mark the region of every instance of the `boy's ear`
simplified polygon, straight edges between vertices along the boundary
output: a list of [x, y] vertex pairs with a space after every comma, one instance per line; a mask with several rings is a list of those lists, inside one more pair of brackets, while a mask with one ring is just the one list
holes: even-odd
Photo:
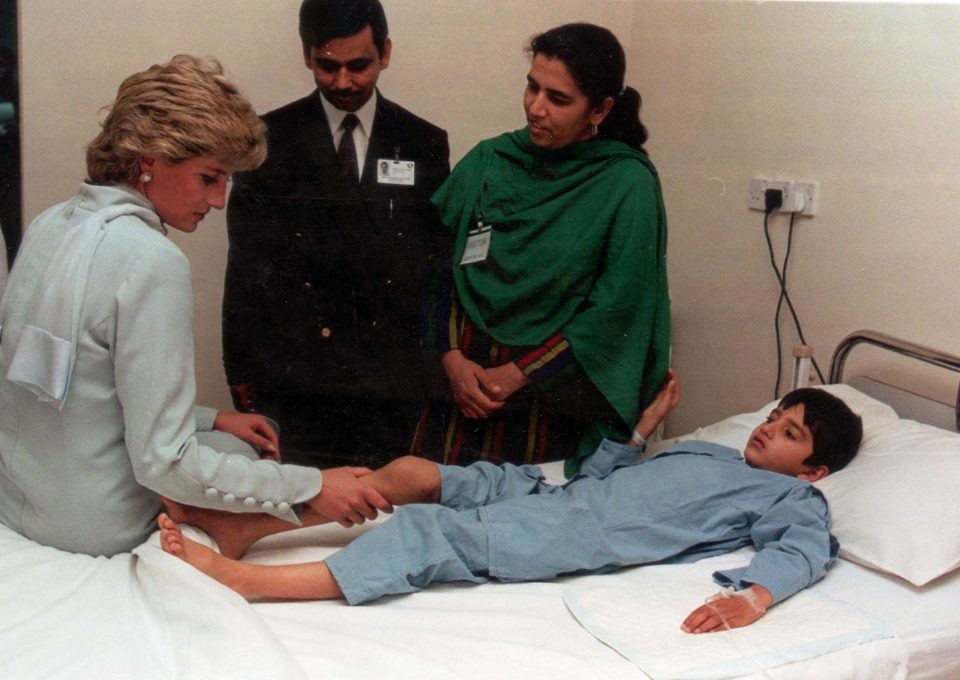
[[803, 471], [796, 475], [799, 479], [811, 482], [816, 481], [825, 477], [829, 474], [829, 470], [827, 466], [823, 465], [812, 467], [806, 465]]

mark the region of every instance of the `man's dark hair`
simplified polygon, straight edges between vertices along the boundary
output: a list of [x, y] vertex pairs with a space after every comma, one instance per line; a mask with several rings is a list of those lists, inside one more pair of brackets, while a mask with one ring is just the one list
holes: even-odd
[[861, 417], [852, 412], [845, 402], [825, 390], [816, 388], [799, 388], [788, 393], [780, 400], [779, 407], [785, 409], [801, 404], [804, 406], [804, 424], [811, 430], [813, 437], [813, 453], [803, 463], [809, 466], [826, 466], [831, 473], [838, 471], [847, 465], [855, 456], [862, 440], [863, 430]]
[[383, 57], [388, 31], [387, 22], [383, 8], [379, 0], [304, 0], [300, 7], [299, 18], [299, 32], [305, 53], [312, 47], [317, 47], [332, 39], [353, 36], [370, 24], [373, 35], [373, 41], [381, 58]]

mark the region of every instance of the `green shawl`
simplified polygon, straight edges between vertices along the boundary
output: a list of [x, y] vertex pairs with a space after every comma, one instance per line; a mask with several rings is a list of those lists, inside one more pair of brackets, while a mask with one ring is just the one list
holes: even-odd
[[[575, 143], [558, 150], [544, 150], [532, 144], [525, 128], [480, 143], [464, 157], [432, 199], [446, 225], [455, 235], [453, 274], [460, 303], [473, 322], [501, 344], [537, 346], [559, 331], [571, 344], [575, 358], [622, 419], [627, 432], [662, 383], [668, 364], [670, 323], [666, 263], [666, 219], [656, 170], [646, 155], [614, 140], [597, 140]], [[486, 261], [459, 266], [467, 236], [480, 214], [494, 228]]]

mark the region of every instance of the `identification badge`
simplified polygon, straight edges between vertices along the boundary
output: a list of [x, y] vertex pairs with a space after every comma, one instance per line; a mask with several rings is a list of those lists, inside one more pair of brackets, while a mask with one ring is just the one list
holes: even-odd
[[476, 228], [467, 233], [468, 234], [463, 253], [459, 265], [465, 265], [485, 261], [488, 255], [491, 241], [492, 229], [490, 225], [484, 225], [482, 214], [478, 219]]
[[391, 159], [377, 159], [377, 181], [381, 184], [386, 184], [408, 186], [414, 186], [415, 182], [415, 162], [411, 161]]

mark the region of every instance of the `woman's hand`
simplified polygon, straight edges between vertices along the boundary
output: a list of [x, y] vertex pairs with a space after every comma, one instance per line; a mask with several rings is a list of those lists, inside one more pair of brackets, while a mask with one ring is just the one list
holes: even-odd
[[481, 366], [467, 359], [460, 350], [451, 350], [442, 357], [442, 364], [448, 378], [454, 399], [464, 416], [468, 418], [486, 418], [494, 411], [502, 407], [504, 402], [497, 394], [501, 388], [492, 383]]
[[502, 365], [484, 370], [488, 383], [492, 386], [490, 390], [492, 397], [502, 402], [505, 401], [517, 391], [532, 382], [512, 361]]
[[258, 450], [261, 459], [280, 461], [279, 443], [277, 435], [266, 419], [261, 415], [249, 413], [219, 412], [214, 422], [214, 429], [231, 434]]
[[371, 472], [368, 468], [356, 467], [327, 468], [323, 472], [321, 493], [307, 502], [309, 506], [329, 519], [349, 528], [357, 524], [362, 524], [368, 519], [375, 519], [380, 511], [393, 512], [393, 505], [377, 491], [360, 480]]

